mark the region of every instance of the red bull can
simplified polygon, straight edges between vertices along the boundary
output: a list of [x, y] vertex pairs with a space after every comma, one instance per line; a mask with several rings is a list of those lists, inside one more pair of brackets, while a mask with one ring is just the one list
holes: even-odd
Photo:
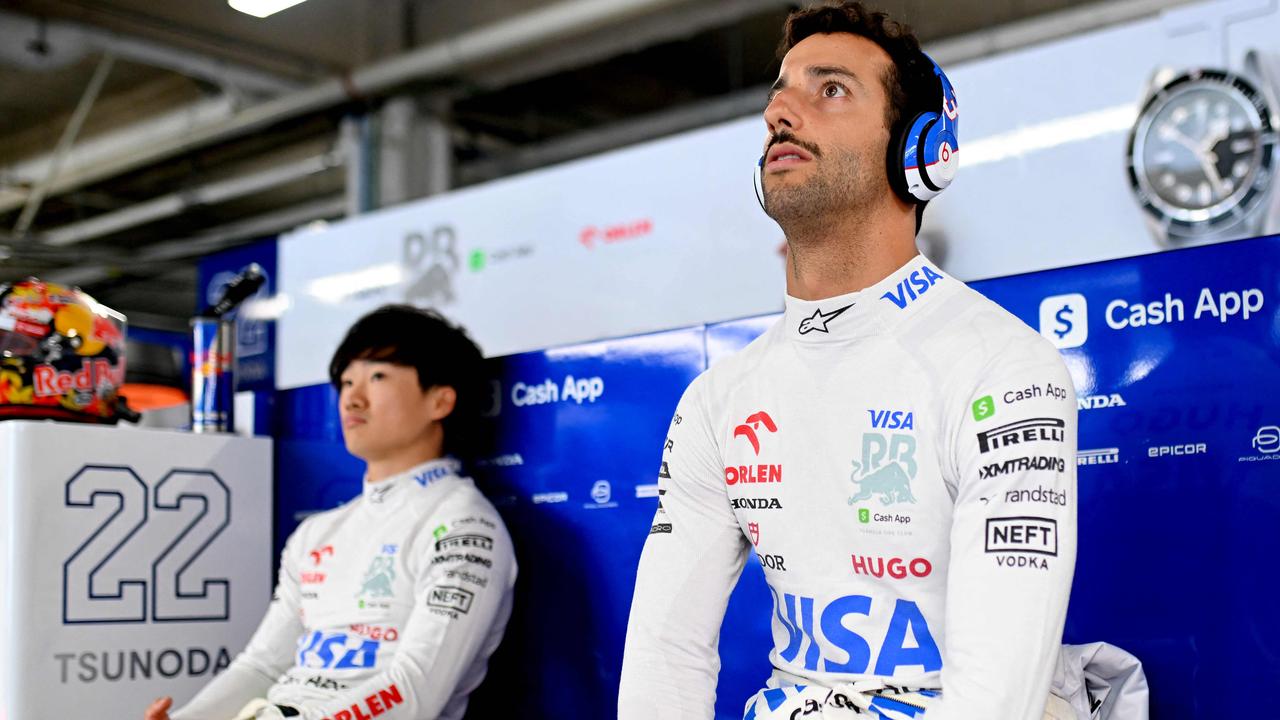
[[193, 344], [192, 363], [191, 430], [197, 433], [222, 433], [234, 431], [234, 366], [235, 328], [234, 321], [200, 317], [191, 320]]

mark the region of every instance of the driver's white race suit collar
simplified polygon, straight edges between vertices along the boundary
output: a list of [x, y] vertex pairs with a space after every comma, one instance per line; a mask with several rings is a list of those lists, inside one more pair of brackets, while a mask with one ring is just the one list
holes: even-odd
[[787, 336], [793, 340], [806, 343], [837, 343], [881, 333], [887, 319], [913, 311], [922, 304], [928, 290], [947, 277], [934, 264], [921, 255], [917, 255], [900, 268], [872, 286], [859, 291], [814, 301], [803, 300], [789, 295], [785, 297], [785, 325]]
[[395, 506], [397, 498], [407, 490], [419, 488], [428, 488], [442, 478], [459, 476], [461, 471], [461, 463], [452, 457], [443, 457], [427, 461], [398, 474], [380, 481], [370, 482], [367, 475], [364, 477], [362, 494], [367, 506]]

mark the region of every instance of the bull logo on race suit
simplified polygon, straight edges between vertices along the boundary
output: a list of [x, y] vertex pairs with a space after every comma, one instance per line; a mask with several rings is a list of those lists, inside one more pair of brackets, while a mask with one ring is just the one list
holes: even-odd
[[362, 586], [357, 596], [377, 598], [389, 597], [393, 595], [392, 586], [395, 579], [394, 561], [392, 557], [385, 555], [381, 555], [374, 558], [366, 571]]
[[853, 459], [850, 480], [858, 489], [847, 501], [851, 505], [876, 497], [885, 506], [900, 503], [916, 503], [910, 484], [917, 474], [918, 466], [915, 460], [916, 440], [912, 435], [899, 433], [863, 433], [861, 461]]
[[452, 303], [455, 299], [453, 276], [461, 267], [456, 245], [456, 238], [453, 228], [449, 226], [441, 226], [432, 230], [430, 234], [410, 233], [404, 238], [403, 253], [403, 264], [406, 270], [417, 275], [405, 291], [405, 301], [415, 305], [436, 306]]

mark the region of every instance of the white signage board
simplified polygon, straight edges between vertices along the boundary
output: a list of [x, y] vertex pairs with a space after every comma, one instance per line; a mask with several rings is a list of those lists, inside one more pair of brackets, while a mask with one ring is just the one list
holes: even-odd
[[[386, 302], [431, 306], [466, 326], [488, 356], [492, 356], [775, 312], [781, 308], [784, 286], [781, 230], [761, 212], [750, 182], [766, 133], [758, 115], [409, 204], [281, 238], [277, 387], [288, 388], [327, 382], [326, 363], [348, 326], [360, 315]], [[949, 67], [960, 101], [960, 172], [954, 185], [929, 205], [920, 239], [921, 249], [949, 272], [967, 281], [1160, 251], [1127, 184], [1125, 149], [1144, 85], [1158, 67], [1238, 67], [1247, 50], [1280, 51], [1280, 7], [1264, 0], [1225, 0], [1178, 7], [1146, 19]]]
[[0, 536], [0, 607], [0, 718], [137, 718], [154, 697], [172, 695], [180, 706], [242, 650], [265, 611], [271, 595], [272, 464], [270, 439], [12, 420], [0, 424], [0, 489], [5, 499], [0, 511], [6, 532]]
[[754, 167], [764, 141], [764, 121], [750, 118], [397, 207], [337, 223], [320, 232], [296, 233], [280, 240], [279, 270], [282, 313], [278, 324], [277, 387], [287, 388], [326, 382], [328, 360], [348, 327], [361, 315], [385, 303], [404, 302], [435, 308], [466, 327], [488, 357], [780, 310], [784, 288], [781, 230], [760, 209], [752, 189]]

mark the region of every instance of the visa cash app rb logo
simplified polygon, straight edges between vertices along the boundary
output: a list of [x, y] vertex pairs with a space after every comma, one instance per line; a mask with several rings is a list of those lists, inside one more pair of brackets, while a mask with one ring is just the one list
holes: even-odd
[[1056, 347], [1060, 349], [1078, 347], [1084, 344], [1088, 338], [1087, 304], [1086, 297], [1078, 293], [1073, 293], [1048, 297], [1041, 301], [1039, 309], [1039, 333], [1046, 338]]

